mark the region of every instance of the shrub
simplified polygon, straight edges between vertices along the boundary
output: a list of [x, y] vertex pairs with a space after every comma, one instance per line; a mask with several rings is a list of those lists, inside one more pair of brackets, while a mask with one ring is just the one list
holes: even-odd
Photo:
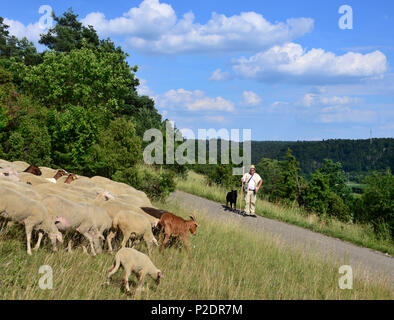
[[328, 208], [327, 212], [330, 217], [334, 217], [339, 220], [345, 222], [350, 222], [352, 219], [349, 208], [339, 196], [333, 192], [331, 192], [328, 198]]
[[87, 164], [91, 172], [95, 174], [99, 174], [110, 177], [116, 173], [116, 171], [122, 171], [134, 167], [141, 157], [141, 138], [136, 135], [134, 123], [124, 117], [122, 117], [111, 121], [106, 129], [101, 132], [98, 137], [98, 143], [94, 144], [90, 149]]
[[370, 222], [374, 227], [375, 232], [383, 236], [389, 230], [391, 237], [394, 237], [394, 177], [389, 169], [385, 174], [375, 172], [366, 179], [367, 186], [364, 190], [362, 196], [358, 201], [356, 207], [356, 219], [362, 222]]
[[207, 176], [207, 180], [210, 185], [216, 185], [214, 184], [227, 188], [232, 188], [240, 184], [240, 179], [238, 176], [234, 176], [232, 170], [233, 169], [232, 165], [228, 165], [218, 164], [220, 165], [215, 165], [213, 169], [209, 172]]
[[175, 174], [173, 171], [162, 169], [159, 170], [152, 166], [146, 167], [138, 166], [137, 166], [120, 171], [121, 170], [117, 171], [112, 177], [113, 180], [131, 185], [135, 188], [140, 190], [146, 193], [148, 197], [152, 200], [165, 200], [166, 196], [167, 198], [171, 192], [175, 191], [176, 184], [175, 179]]
[[7, 160], [13, 161], [22, 160], [32, 164], [43, 166], [49, 166], [51, 163], [51, 140], [46, 126], [41, 124], [37, 119], [33, 118], [25, 117], [20, 123], [16, 131], [11, 134], [6, 145], [6, 154]]
[[312, 211], [318, 213], [323, 214], [327, 213], [328, 207], [328, 198], [330, 194], [329, 184], [327, 176], [324, 175], [318, 171], [313, 174], [310, 182], [308, 186], [303, 191], [303, 200], [305, 204], [305, 208], [309, 211]]

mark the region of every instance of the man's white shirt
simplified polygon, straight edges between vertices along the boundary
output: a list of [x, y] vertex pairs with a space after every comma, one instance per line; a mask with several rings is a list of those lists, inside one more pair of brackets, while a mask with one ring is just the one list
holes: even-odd
[[251, 177], [250, 173], [246, 173], [243, 177], [244, 183], [247, 183], [249, 180], [250, 179], [250, 181], [248, 185], [248, 189], [253, 190], [255, 190], [257, 184], [260, 182], [261, 178], [257, 173], [254, 173], [252, 180]]

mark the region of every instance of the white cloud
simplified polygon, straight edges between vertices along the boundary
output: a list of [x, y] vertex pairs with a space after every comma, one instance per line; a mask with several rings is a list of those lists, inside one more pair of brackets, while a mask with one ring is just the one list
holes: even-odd
[[242, 104], [248, 106], [258, 106], [262, 101], [261, 97], [259, 95], [252, 91], [243, 91], [243, 97]]
[[222, 116], [206, 116], [205, 119], [206, 120], [210, 122], [217, 122], [221, 123], [225, 122], [225, 118]]
[[209, 80], [214, 81], [220, 81], [227, 80], [231, 79], [231, 76], [229, 72], [222, 72], [221, 69], [216, 69], [211, 75], [209, 79]]
[[307, 107], [317, 106], [340, 105], [346, 105], [357, 104], [363, 102], [364, 100], [360, 98], [356, 97], [342, 96], [343, 97], [337, 96], [328, 97], [312, 93], [306, 93], [303, 99], [303, 104]]
[[127, 35], [143, 39], [150, 40], [159, 39], [164, 32], [175, 25], [177, 18], [175, 13], [171, 5], [161, 3], [157, 0], [145, 0], [137, 7], [131, 8], [128, 12], [124, 13], [122, 17], [106, 20], [105, 15], [100, 12], [94, 12], [90, 13], [83, 19], [80, 21], [85, 25], [92, 25], [100, 34], [107, 35]]
[[228, 17], [222, 14], [213, 13], [209, 21], [205, 24], [196, 23], [193, 12], [189, 12], [178, 18], [171, 5], [159, 2], [159, 0], [144, 0], [138, 7], [132, 8], [121, 17], [106, 19], [104, 14], [100, 12], [89, 13], [82, 21], [86, 25], [93, 25], [100, 34], [105, 36], [112, 35], [125, 35], [127, 45], [134, 50], [153, 53], [170, 54], [197, 52], [208, 52], [229, 51], [233, 52], [261, 50], [277, 44], [281, 44], [302, 36], [313, 29], [314, 20], [309, 18], [296, 18], [288, 19], [284, 22], [270, 23], [262, 15], [255, 12], [245, 12]]
[[323, 109], [318, 119], [319, 122], [326, 123], [366, 123], [376, 121], [377, 116], [376, 112], [369, 110], [364, 110], [352, 109], [348, 107], [336, 106], [331, 107], [327, 107]]
[[144, 96], [144, 95], [149, 96], [154, 96], [154, 91], [149, 88], [147, 84], [147, 81], [143, 79], [139, 79], [140, 84], [137, 88], [137, 91], [139, 95]]
[[234, 110], [234, 103], [228, 100], [223, 99], [222, 97], [210, 98], [209, 99], [208, 97], [203, 99], [194, 101], [193, 103], [187, 105], [188, 110], [192, 111], [209, 110], [218, 110], [225, 111], [229, 112]]
[[359, 97], [341, 96], [331, 96], [322, 94], [310, 93], [306, 93], [301, 102], [295, 104], [298, 105], [302, 105], [308, 107], [299, 114], [308, 117], [319, 123], [323, 123], [327, 124], [334, 123], [367, 123], [376, 120], [377, 114], [375, 111], [367, 110], [368, 106], [365, 104], [365, 100]]
[[280, 101], [276, 101], [274, 102], [273, 102], [271, 106], [274, 107], [282, 105], [289, 105], [289, 104], [288, 102]]
[[18, 38], [18, 39], [22, 39], [24, 37], [31, 41], [36, 42], [40, 39], [40, 34], [45, 32], [46, 31], [41, 28], [40, 27], [39, 22], [32, 24], [31, 23], [26, 26], [22, 23], [16, 20], [8, 19], [9, 18], [4, 18], [4, 24], [8, 25], [10, 34]]
[[183, 89], [172, 89], [164, 93], [155, 97], [155, 100], [158, 106], [162, 108], [174, 110], [201, 111], [220, 111], [229, 112], [234, 111], [234, 103], [219, 96], [213, 98], [205, 96], [204, 92], [200, 90], [190, 91]]
[[376, 51], [368, 54], [364, 54], [349, 52], [342, 56], [338, 56], [331, 52], [327, 52], [322, 49], [312, 49], [308, 51], [304, 50], [301, 45], [293, 43], [288, 43], [281, 46], [275, 46], [265, 51], [259, 53], [249, 58], [243, 57], [233, 61], [233, 69], [238, 76], [249, 79], [254, 79], [259, 81], [307, 83], [320, 84], [340, 83], [347, 82], [358, 81], [365, 78], [377, 78], [382, 77], [384, 73], [388, 71], [388, 66], [386, 57], [381, 51]]

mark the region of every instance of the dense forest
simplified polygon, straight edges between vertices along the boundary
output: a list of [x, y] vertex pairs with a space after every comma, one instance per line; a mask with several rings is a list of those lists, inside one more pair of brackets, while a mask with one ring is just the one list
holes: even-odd
[[350, 174], [351, 179], [357, 181], [359, 176], [368, 172], [375, 171], [383, 172], [388, 168], [394, 170], [394, 138], [381, 138], [383, 139], [353, 140], [335, 140], [313, 141], [284, 142], [274, 141], [252, 141], [252, 163], [258, 163], [264, 158], [279, 160], [285, 156], [289, 147], [300, 164], [301, 174], [309, 177], [317, 169], [321, 168], [326, 158], [341, 163], [344, 171]]

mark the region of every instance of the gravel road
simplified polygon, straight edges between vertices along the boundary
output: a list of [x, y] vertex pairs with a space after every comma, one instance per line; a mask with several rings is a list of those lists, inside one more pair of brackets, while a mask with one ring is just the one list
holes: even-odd
[[338, 268], [344, 264], [352, 266], [354, 277], [380, 278], [385, 278], [387, 283], [390, 287], [394, 285], [394, 258], [374, 250], [357, 246], [339, 239], [326, 236], [303, 228], [267, 218], [259, 217], [255, 218], [249, 217], [244, 217], [227, 209], [222, 204], [180, 191], [177, 191], [171, 194], [169, 200], [178, 204], [181, 208], [206, 214], [208, 218], [228, 220], [235, 224], [242, 224], [250, 229], [267, 234], [279, 239], [284, 245], [289, 246], [300, 247], [304, 250], [316, 253], [324, 260], [338, 264]]

